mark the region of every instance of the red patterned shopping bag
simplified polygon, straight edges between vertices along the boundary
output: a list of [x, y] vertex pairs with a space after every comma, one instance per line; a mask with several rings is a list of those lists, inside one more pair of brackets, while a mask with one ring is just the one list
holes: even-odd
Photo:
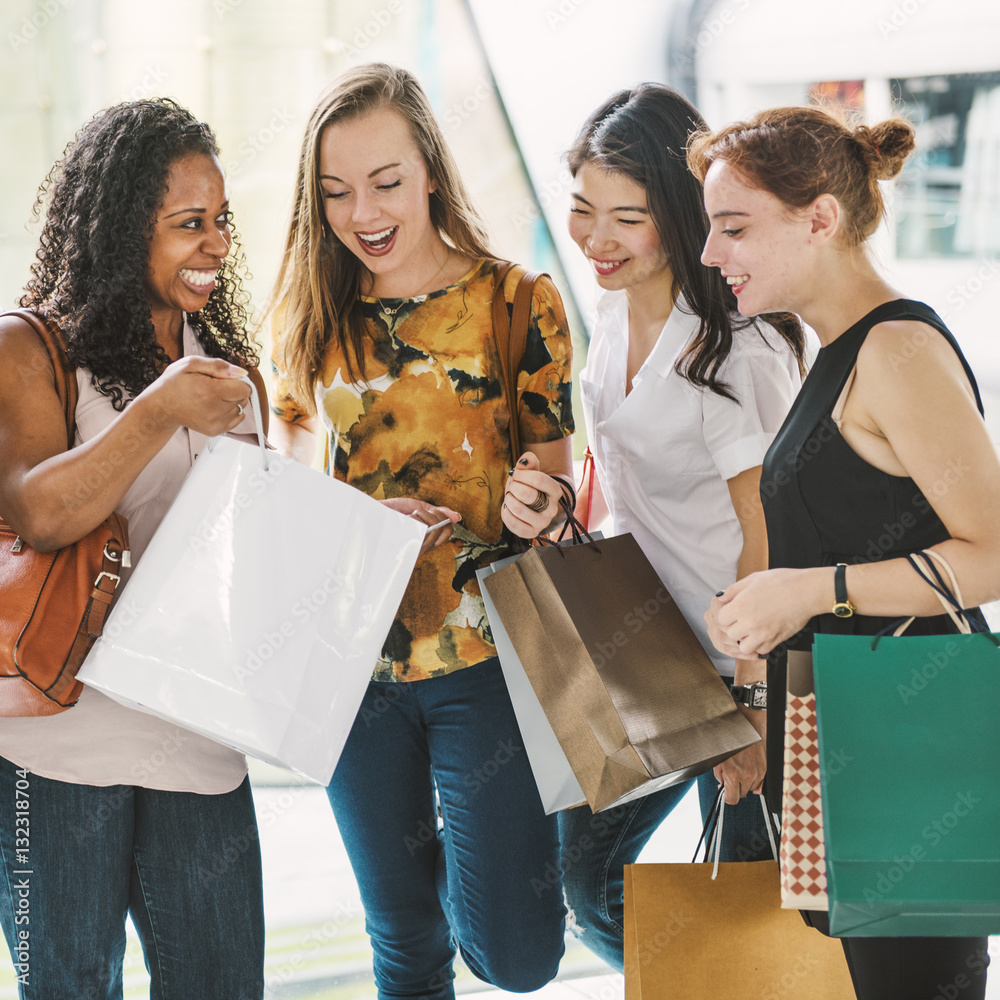
[[811, 654], [791, 651], [788, 655], [786, 715], [785, 720], [782, 814], [779, 858], [782, 908], [827, 911], [828, 903], [822, 812], [815, 698], [813, 686]]

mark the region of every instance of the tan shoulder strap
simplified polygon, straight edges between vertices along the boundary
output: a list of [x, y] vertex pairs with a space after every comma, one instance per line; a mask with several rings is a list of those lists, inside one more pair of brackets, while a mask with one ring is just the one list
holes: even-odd
[[[509, 262], [499, 262], [494, 271], [494, 289], [492, 303], [492, 324], [494, 338], [502, 369], [504, 391], [510, 417], [509, 433], [513, 466], [520, 456], [521, 448], [519, 429], [517, 385], [518, 375], [525, 351], [535, 285], [543, 273], [531, 271]], [[509, 313], [507, 300], [504, 289], [507, 277], [513, 272], [518, 279]]]
[[69, 366], [64, 338], [56, 325], [32, 311], [20, 309], [3, 313], [2, 315], [16, 317], [26, 322], [33, 327], [48, 352], [54, 375], [56, 391], [64, 410], [67, 431], [68, 447], [73, 448], [75, 435], [75, 416], [78, 397], [78, 387], [74, 369]]

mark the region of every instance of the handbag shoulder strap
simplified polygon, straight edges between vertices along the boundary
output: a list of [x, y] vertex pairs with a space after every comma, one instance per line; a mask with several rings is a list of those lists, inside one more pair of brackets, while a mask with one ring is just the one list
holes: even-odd
[[65, 342], [61, 332], [55, 324], [30, 310], [20, 309], [5, 312], [0, 315], [19, 318], [30, 325], [35, 331], [48, 352], [54, 375], [55, 388], [64, 412], [67, 431], [68, 448], [72, 448], [74, 444], [76, 422], [75, 417], [79, 391], [74, 368], [68, 362]]
[[[517, 378], [525, 351], [535, 285], [543, 273], [531, 271], [510, 262], [499, 262], [494, 269], [494, 289], [492, 301], [492, 324], [494, 340], [501, 365], [504, 391], [510, 417], [509, 433], [513, 466], [520, 456], [521, 450], [518, 415]], [[513, 272], [517, 278], [512, 303], [509, 312], [505, 288], [508, 276]]]

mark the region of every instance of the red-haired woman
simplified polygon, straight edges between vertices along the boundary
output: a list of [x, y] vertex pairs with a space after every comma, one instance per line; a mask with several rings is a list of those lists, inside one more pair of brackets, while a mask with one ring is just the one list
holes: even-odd
[[[738, 581], [712, 602], [707, 618], [716, 647], [731, 655], [770, 654], [770, 687], [784, 691], [785, 649], [809, 651], [814, 632], [872, 634], [902, 615], [919, 615], [910, 632], [929, 634], [952, 631], [934, 594], [911, 569], [904, 555], [931, 547], [950, 561], [966, 598], [975, 603], [993, 598], [1000, 587], [1000, 463], [984, 424], [975, 380], [952, 335], [932, 308], [904, 297], [877, 272], [865, 248], [885, 212], [878, 181], [895, 177], [914, 146], [913, 128], [901, 118], [852, 129], [818, 108], [781, 108], [696, 139], [688, 150], [689, 165], [703, 182], [711, 229], [702, 260], [728, 278], [745, 316], [778, 309], [795, 312], [818, 333], [822, 347], [803, 389], [763, 462], [762, 488], [771, 568]], [[984, 997], [987, 961], [986, 938], [852, 938], [842, 940], [860, 1000], [932, 1000], [943, 984], [965, 983], [962, 998]], [[909, 527], [873, 562], [870, 541], [885, 534], [884, 524], [905, 514]], [[781, 700], [770, 700], [771, 773], [780, 773]], [[956, 465], [966, 471], [945, 490], [934, 488]], [[831, 614], [835, 601], [854, 608], [848, 618]], [[826, 914], [811, 914], [807, 919], [826, 930]]]

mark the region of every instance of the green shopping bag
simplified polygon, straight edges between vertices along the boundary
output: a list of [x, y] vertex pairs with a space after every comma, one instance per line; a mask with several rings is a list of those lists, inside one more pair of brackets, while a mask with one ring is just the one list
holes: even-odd
[[887, 637], [816, 634], [813, 651], [831, 934], [842, 936], [972, 936], [1000, 933], [1000, 649], [990, 633]]

